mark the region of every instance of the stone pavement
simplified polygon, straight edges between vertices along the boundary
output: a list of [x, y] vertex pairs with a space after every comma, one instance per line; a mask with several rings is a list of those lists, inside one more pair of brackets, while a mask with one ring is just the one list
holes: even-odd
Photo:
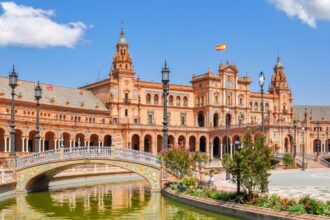
[[[321, 169], [310, 169], [303, 171], [297, 169], [293, 170], [275, 171], [271, 174], [270, 178], [269, 191], [270, 194], [277, 194], [281, 196], [294, 198], [298, 198], [305, 195], [309, 195], [313, 198], [324, 200], [330, 200], [330, 168], [323, 168]], [[225, 172], [220, 173], [215, 175], [215, 184], [219, 190], [223, 190], [227, 191], [236, 190], [236, 184], [234, 184], [230, 181], [225, 180]], [[209, 177], [205, 176], [203, 180], [207, 181]]]

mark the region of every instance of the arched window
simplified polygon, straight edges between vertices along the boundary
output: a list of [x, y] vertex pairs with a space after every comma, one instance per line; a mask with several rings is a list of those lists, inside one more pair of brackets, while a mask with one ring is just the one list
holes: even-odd
[[181, 104], [181, 99], [178, 95], [176, 98], [176, 106], [180, 106]]
[[254, 110], [257, 111], [258, 111], [258, 103], [256, 101], [254, 105]]
[[185, 97], [183, 99], [183, 104], [184, 106], [188, 106], [188, 99], [189, 98]]
[[250, 109], [253, 110], [253, 104], [254, 103], [250, 102]]
[[156, 104], [156, 106], [159, 102], [159, 98], [158, 94], [155, 94], [154, 97], [154, 104]]
[[239, 105], [242, 106], [243, 104], [243, 97], [240, 97], [239, 100]]
[[146, 102], [147, 104], [151, 104], [151, 96], [152, 95], [148, 94], [146, 96]]
[[269, 104], [267, 102], [265, 105], [265, 111], [268, 111], [269, 109]]
[[173, 95], [169, 96], [169, 105], [173, 105], [173, 96], [171, 96]]
[[198, 114], [198, 126], [200, 127], [204, 127], [205, 125], [204, 126], [205, 122], [205, 119], [203, 111], [200, 111]]
[[233, 86], [233, 82], [231, 80], [227, 80], [225, 84], [225, 87], [228, 88], [232, 88]]

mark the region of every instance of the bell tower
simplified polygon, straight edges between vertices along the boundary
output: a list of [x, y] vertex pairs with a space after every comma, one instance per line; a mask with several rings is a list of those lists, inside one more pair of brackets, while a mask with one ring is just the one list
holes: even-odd
[[111, 73], [112, 77], [117, 78], [118, 78], [122, 75], [126, 77], [130, 77], [134, 78], [135, 72], [132, 65], [132, 62], [130, 54], [128, 50], [128, 44], [125, 39], [125, 36], [123, 27], [122, 25], [120, 34], [120, 38], [116, 45], [117, 50], [116, 53], [113, 58], [112, 69]]
[[287, 81], [286, 76], [284, 72], [284, 67], [281, 63], [280, 59], [280, 55], [278, 55], [277, 60], [277, 62], [274, 67], [274, 72], [272, 76], [271, 84], [269, 90], [270, 93], [275, 94], [273, 93], [278, 93], [282, 90], [288, 90]]

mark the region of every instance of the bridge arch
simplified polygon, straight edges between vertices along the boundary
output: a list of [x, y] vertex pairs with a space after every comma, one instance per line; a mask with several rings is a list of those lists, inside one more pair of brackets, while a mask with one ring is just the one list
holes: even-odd
[[92, 164], [104, 164], [119, 167], [124, 169], [129, 170], [141, 176], [149, 182], [152, 191], [156, 191], [160, 190], [160, 180], [159, 182], [160, 174], [160, 170], [155, 168], [150, 167], [146, 167], [145, 165], [135, 163], [116, 160], [101, 160], [95, 159], [86, 161], [84, 158], [80, 160], [66, 161], [57, 162], [46, 164], [40, 165], [22, 170], [17, 172], [18, 176], [17, 189], [18, 192], [24, 192], [45, 190], [48, 189], [48, 185], [50, 180], [57, 174], [65, 170], [76, 166], [83, 165], [87, 163]]
[[123, 148], [106, 148], [92, 147], [88, 148], [82, 147], [84, 148], [77, 148], [73, 151], [65, 148], [37, 153], [31, 156], [21, 157], [17, 159], [17, 167], [16, 171], [17, 181], [16, 191], [23, 192], [44, 189], [48, 188], [48, 184], [52, 177], [58, 173], [64, 170], [74, 166], [88, 164], [105, 164], [118, 167], [129, 170], [145, 178], [150, 183], [151, 190], [158, 191], [161, 189], [160, 182], [160, 165], [155, 155]]

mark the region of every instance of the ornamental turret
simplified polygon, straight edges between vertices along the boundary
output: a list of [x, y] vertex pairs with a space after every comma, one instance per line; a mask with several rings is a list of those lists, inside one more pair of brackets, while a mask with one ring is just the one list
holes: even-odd
[[271, 83], [269, 90], [270, 93], [277, 93], [281, 90], [288, 90], [287, 81], [286, 76], [284, 72], [284, 67], [281, 63], [280, 57], [278, 54], [277, 62], [274, 67], [274, 72], [272, 76]]
[[112, 71], [111, 73], [113, 77], [118, 78], [120, 74], [124, 74], [126, 76], [130, 75], [134, 77], [135, 72], [132, 65], [132, 62], [130, 54], [128, 50], [128, 44], [126, 41], [123, 27], [122, 26], [120, 34], [120, 38], [117, 44], [116, 45], [117, 51], [113, 58], [113, 62]]

